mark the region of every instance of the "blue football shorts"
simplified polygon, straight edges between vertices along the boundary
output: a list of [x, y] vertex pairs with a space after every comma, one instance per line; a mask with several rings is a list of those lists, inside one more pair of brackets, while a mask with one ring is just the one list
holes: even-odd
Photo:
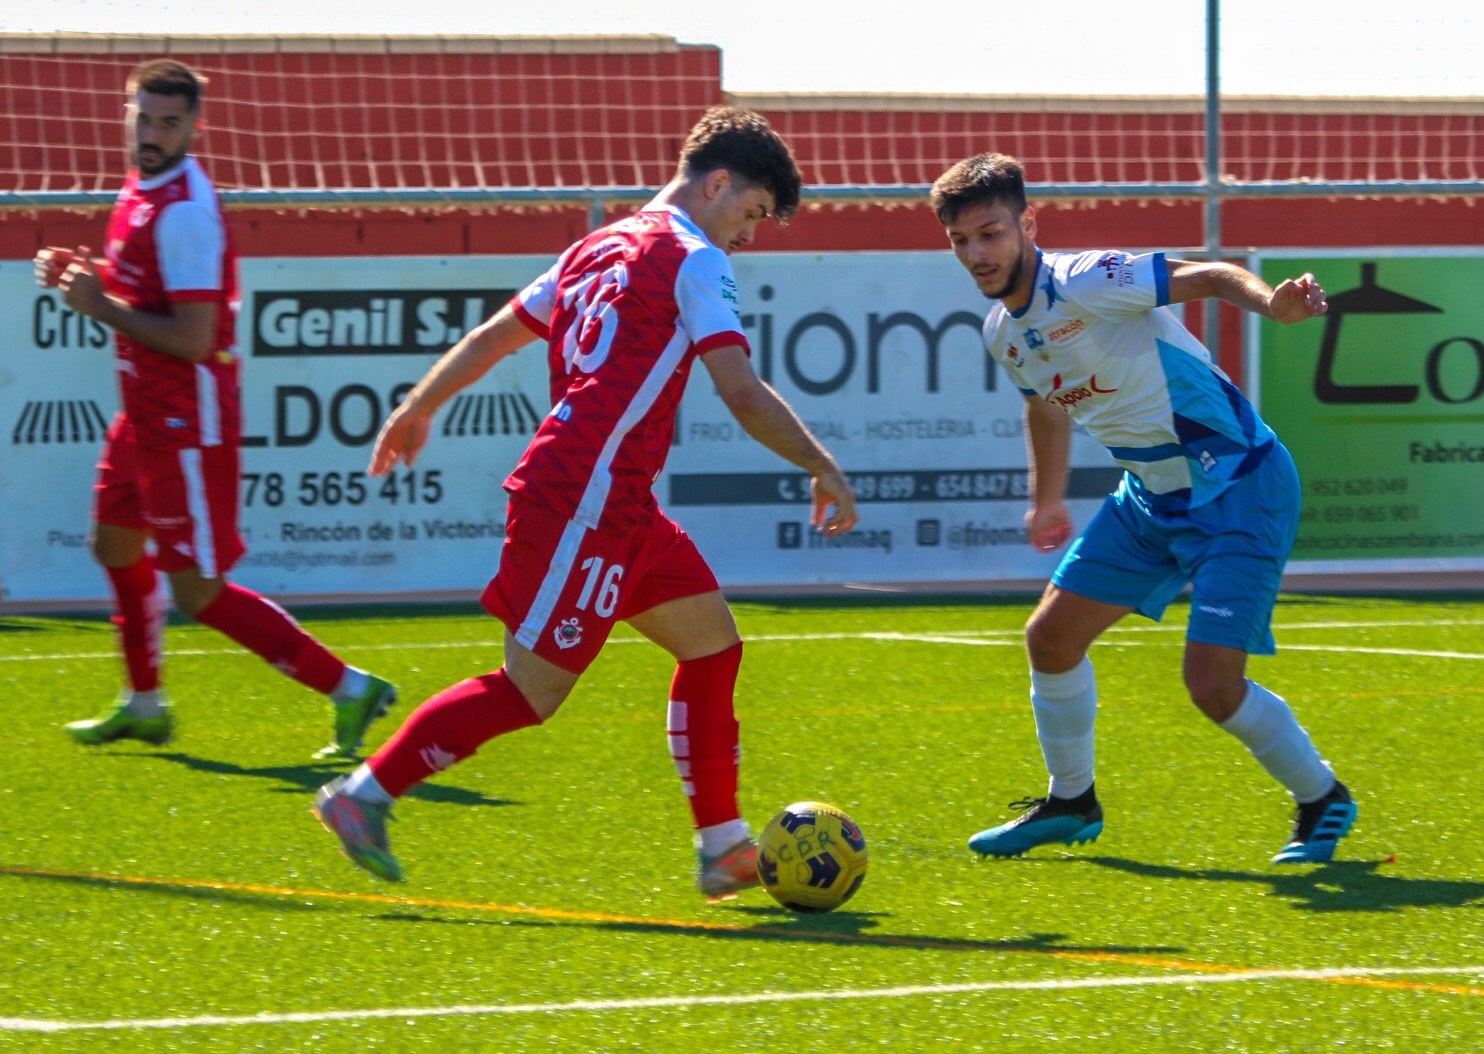
[[1285, 564], [1296, 538], [1301, 504], [1301, 488], [1296, 468], [1287, 450], [1277, 441], [1266, 458], [1215, 500], [1175, 516], [1152, 513], [1130, 490], [1126, 475], [1057, 567], [1051, 581], [1060, 588], [1104, 603], [1132, 608], [1158, 622], [1170, 602], [1190, 583], [1192, 594], [1187, 640], [1265, 655], [1276, 651], [1270, 623]]

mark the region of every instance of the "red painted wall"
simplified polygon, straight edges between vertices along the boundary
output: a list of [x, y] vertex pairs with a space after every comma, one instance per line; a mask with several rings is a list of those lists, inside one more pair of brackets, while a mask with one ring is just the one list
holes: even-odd
[[[123, 175], [121, 92], [126, 75], [142, 60], [170, 53], [209, 77], [200, 157], [222, 188], [659, 186], [668, 178], [688, 124], [708, 106], [723, 101], [720, 50], [656, 37], [533, 40], [513, 38], [98, 38], [0, 38], [0, 174], [0, 259], [27, 259], [45, 244], [99, 246], [107, 210], [6, 208], [5, 191], [112, 190]], [[1203, 108], [1197, 100], [777, 95], [737, 100], [762, 110], [791, 144], [810, 185], [927, 184], [956, 159], [991, 148], [1022, 156], [1031, 182], [1198, 181], [1203, 178]], [[1223, 113], [1223, 171], [1237, 179], [1474, 179], [1475, 145], [1484, 135], [1484, 104], [1322, 100], [1246, 100]], [[555, 254], [588, 228], [588, 208], [578, 205], [487, 209], [230, 209], [234, 237], [244, 256]], [[1484, 244], [1484, 203], [1461, 198], [1349, 199], [1228, 199], [1222, 213], [1222, 241], [1230, 249]], [[1097, 201], [1040, 203], [1041, 242], [1049, 248], [1193, 248], [1204, 243], [1201, 201]], [[924, 204], [807, 205], [787, 228], [763, 227], [754, 248], [777, 251], [854, 251], [946, 248], [942, 230]], [[1238, 373], [1235, 316], [1225, 320], [1224, 365]], [[635, 207], [621, 202], [608, 209], [610, 219]]]

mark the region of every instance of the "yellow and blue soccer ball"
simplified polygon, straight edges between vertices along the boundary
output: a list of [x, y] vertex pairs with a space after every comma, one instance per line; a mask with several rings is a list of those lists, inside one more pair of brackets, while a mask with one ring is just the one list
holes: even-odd
[[829, 912], [848, 901], [859, 888], [867, 872], [868, 850], [859, 826], [840, 808], [823, 802], [807, 801], [789, 805], [769, 821], [758, 840], [758, 871], [763, 888], [788, 910], [813, 913]]

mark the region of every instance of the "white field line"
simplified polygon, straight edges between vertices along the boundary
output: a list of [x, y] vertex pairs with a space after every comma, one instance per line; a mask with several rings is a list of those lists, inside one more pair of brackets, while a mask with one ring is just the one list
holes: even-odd
[[1429, 975], [1484, 975], [1484, 965], [1450, 967], [1289, 969], [1261, 969], [1215, 974], [1205, 972], [1135, 976], [903, 986], [864, 989], [767, 992], [746, 994], [589, 1000], [549, 1003], [466, 1005], [438, 1007], [371, 1008], [357, 1010], [103, 1020], [90, 1022], [21, 1018], [0, 1018], [0, 1031], [48, 1033], [102, 1030], [173, 1029], [314, 1023], [350, 1020], [621, 1011], [639, 1009], [705, 1006], [731, 1006], [850, 999], [869, 1000], [1004, 991], [1098, 989], [1302, 980], [1318, 980]]
[[[865, 640], [949, 644], [968, 646], [1021, 646], [1024, 632], [1018, 629], [956, 630], [916, 633], [882, 631], [788, 634], [748, 634], [743, 637], [747, 642], [797, 642], [839, 640]], [[1279, 650], [1314, 651], [1473, 660], [1484, 660], [1484, 653], [1452, 651], [1307, 644], [1280, 644]], [[1316, 622], [1273, 625], [1276, 633], [1297, 630], [1331, 630], [1364, 628], [1484, 626], [1484, 620], [1395, 620], [1371, 622]], [[497, 649], [494, 639], [469, 641], [413, 641], [373, 644], [335, 643], [335, 650], [349, 652], [417, 651], [478, 648]], [[53, 653], [0, 655], [0, 663], [93, 660], [117, 660], [117, 651]], [[1185, 625], [1150, 624], [1113, 627], [1105, 633], [1104, 640], [1125, 635], [1156, 634], [1167, 635], [1184, 634]], [[239, 648], [169, 649], [171, 657], [242, 654]], [[1118, 640], [1119, 646], [1172, 645], [1179, 641], [1148, 642], [1133, 640]], [[609, 639], [612, 644], [644, 643], [646, 639], [636, 636], [616, 636]]]
[[1444, 659], [1484, 660], [1484, 654], [1448, 651], [1373, 647], [1335, 647], [1331, 645], [1307, 644], [1288, 644], [1279, 646], [1279, 651], [1329, 651], [1356, 654], [1388, 655], [1439, 658]]

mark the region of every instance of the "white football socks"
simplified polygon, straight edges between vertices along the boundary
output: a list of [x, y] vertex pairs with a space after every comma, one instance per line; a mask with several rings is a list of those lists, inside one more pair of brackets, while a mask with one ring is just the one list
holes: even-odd
[[142, 719], [157, 717], [163, 714], [168, 706], [162, 689], [145, 690], [128, 690], [125, 706], [126, 711], [135, 718]]
[[360, 669], [347, 665], [339, 683], [329, 696], [336, 705], [343, 705], [358, 700], [366, 691], [369, 681], [368, 674]]
[[1069, 671], [1053, 674], [1031, 669], [1031, 696], [1038, 737], [1047, 769], [1050, 775], [1049, 795], [1060, 798], [1075, 798], [1087, 791], [1094, 784], [1094, 730], [1097, 705], [1096, 686], [1093, 665], [1085, 655], [1083, 660]]
[[750, 837], [751, 832], [747, 823], [740, 818], [735, 820], [699, 829], [696, 834], [696, 842], [701, 852], [709, 857], [715, 857], [736, 845], [741, 841]]
[[347, 777], [342, 789], [343, 793], [351, 797], [358, 798], [371, 803], [386, 806], [393, 804], [394, 800], [381, 786], [367, 764], [362, 763]]
[[1248, 690], [1237, 710], [1220, 727], [1240, 740], [1268, 773], [1289, 790], [1299, 804], [1313, 802], [1324, 796], [1333, 786], [1335, 777], [1284, 700], [1255, 682], [1248, 681]]

